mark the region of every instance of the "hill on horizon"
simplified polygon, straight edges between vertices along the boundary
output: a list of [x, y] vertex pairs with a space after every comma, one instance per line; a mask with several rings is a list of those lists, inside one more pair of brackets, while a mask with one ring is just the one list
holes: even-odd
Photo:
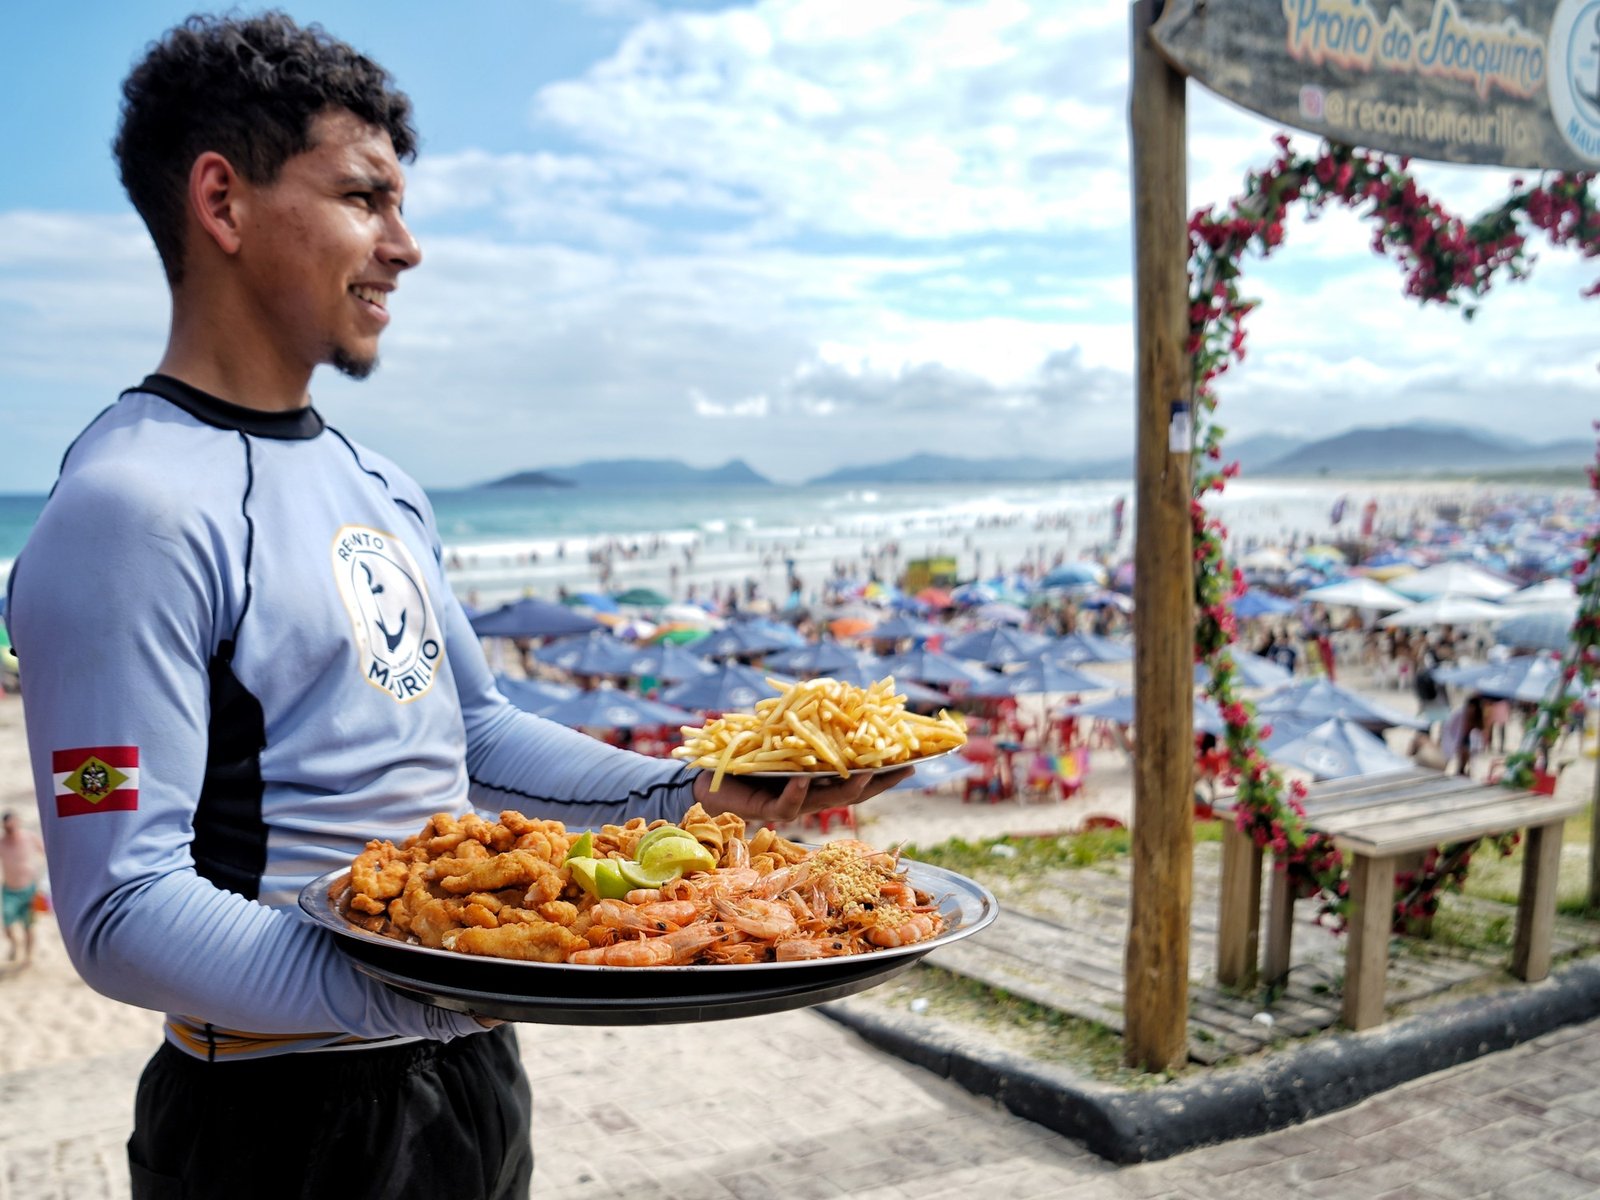
[[771, 486], [771, 480], [757, 472], [741, 459], [734, 459], [718, 467], [697, 468], [677, 460], [661, 459], [616, 459], [590, 461], [572, 465], [520, 472], [477, 485], [488, 488], [511, 487], [557, 487], [592, 486], [615, 487], [705, 486]]

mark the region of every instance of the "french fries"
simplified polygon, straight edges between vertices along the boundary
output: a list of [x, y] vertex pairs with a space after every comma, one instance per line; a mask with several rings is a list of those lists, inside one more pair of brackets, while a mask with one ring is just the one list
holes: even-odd
[[963, 718], [944, 710], [935, 718], [907, 712], [903, 695], [895, 694], [893, 677], [886, 677], [863, 689], [841, 681], [823, 678], [790, 684], [768, 679], [783, 694], [757, 702], [754, 713], [727, 713], [702, 727], [682, 727], [686, 741], [671, 754], [714, 772], [710, 791], [719, 790], [724, 774], [782, 771], [834, 773], [847, 778], [852, 770], [892, 766], [957, 748], [967, 742]]

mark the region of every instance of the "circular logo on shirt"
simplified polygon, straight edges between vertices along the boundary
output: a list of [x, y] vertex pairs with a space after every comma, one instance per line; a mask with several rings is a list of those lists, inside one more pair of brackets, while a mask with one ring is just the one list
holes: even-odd
[[1562, 0], [1552, 18], [1549, 51], [1548, 91], [1552, 118], [1570, 147], [1588, 162], [1600, 162], [1600, 0]]
[[422, 696], [431, 688], [443, 647], [442, 634], [416, 562], [402, 540], [390, 534], [364, 526], [346, 525], [336, 533], [332, 547], [333, 574], [342, 600], [352, 620], [359, 669], [368, 683], [388, 693], [399, 702], [406, 702]]

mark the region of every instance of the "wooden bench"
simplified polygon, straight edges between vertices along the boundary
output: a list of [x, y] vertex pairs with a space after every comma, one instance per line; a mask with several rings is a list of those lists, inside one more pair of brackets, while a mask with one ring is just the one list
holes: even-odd
[[[1365, 1029], [1383, 1020], [1385, 977], [1397, 863], [1430, 848], [1526, 829], [1527, 834], [1510, 970], [1530, 983], [1548, 975], [1562, 832], [1566, 818], [1584, 809], [1584, 799], [1562, 799], [1532, 791], [1515, 791], [1423, 768], [1313, 785], [1305, 801], [1307, 830], [1330, 835], [1349, 863], [1350, 885], [1343, 1020], [1352, 1029]], [[1258, 948], [1262, 853], [1232, 823], [1225, 815], [1217, 965], [1219, 983], [1245, 986], [1254, 981]], [[1285, 869], [1274, 869], [1269, 896], [1267, 944], [1262, 973], [1268, 983], [1283, 979], [1289, 968], [1294, 904]]]

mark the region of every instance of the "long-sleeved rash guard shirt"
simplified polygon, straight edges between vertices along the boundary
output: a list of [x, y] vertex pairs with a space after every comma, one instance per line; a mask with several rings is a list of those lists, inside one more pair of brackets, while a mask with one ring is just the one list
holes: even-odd
[[30, 749], [61, 930], [75, 965], [97, 991], [168, 1014], [167, 1039], [198, 1057], [244, 1057], [392, 1037], [449, 1038], [479, 1028], [470, 1018], [405, 1000], [358, 973], [296, 907], [299, 890], [313, 877], [346, 864], [370, 838], [404, 839], [436, 812], [517, 810], [581, 827], [638, 816], [676, 819], [690, 802], [691, 773], [679, 765], [627, 753], [515, 709], [497, 692], [476, 638], [443, 579], [438, 533], [424, 492], [392, 464], [327, 427], [314, 408], [275, 414], [242, 409], [159, 374], [119, 397], [68, 449], [57, 484], [12, 574], [7, 615], [21, 668]]

